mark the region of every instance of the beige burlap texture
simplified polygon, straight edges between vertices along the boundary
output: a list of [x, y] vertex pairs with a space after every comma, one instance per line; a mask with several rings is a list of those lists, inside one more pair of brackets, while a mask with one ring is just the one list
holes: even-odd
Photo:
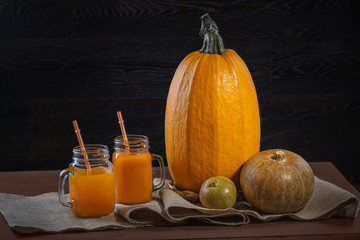
[[312, 220], [327, 219], [333, 216], [354, 218], [358, 214], [360, 207], [359, 200], [353, 194], [330, 183], [316, 178], [313, 196], [304, 208], [296, 213], [278, 214], [267, 214], [259, 212], [254, 209], [245, 201], [238, 201], [233, 208], [222, 210], [213, 210], [204, 208], [199, 204], [193, 204], [187, 201], [171, 190], [166, 188], [153, 193], [153, 201], [144, 204], [134, 205], [125, 205], [117, 204], [113, 214], [100, 218], [77, 218], [72, 214], [70, 209], [62, 206], [58, 201], [57, 193], [53, 192], [34, 196], [24, 196], [2, 193], [0, 193], [0, 211], [5, 218], [9, 226], [19, 233], [46, 232], [59, 232], [79, 230], [86, 231], [91, 231], [107, 229], [125, 229], [149, 226], [159, 226], [180, 224], [184, 224], [190, 219], [197, 219], [208, 223], [235, 226], [249, 223], [250, 217], [258, 219], [262, 221], [269, 221], [285, 217], [289, 217], [296, 220]]

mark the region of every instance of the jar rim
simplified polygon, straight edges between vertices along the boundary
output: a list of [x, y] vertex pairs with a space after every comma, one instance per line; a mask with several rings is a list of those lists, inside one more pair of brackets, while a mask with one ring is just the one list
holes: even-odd
[[[109, 150], [107, 146], [102, 144], [84, 144], [85, 149], [87, 154], [92, 153], [98, 153], [98, 149], [100, 149], [105, 150], [105, 154], [107, 152], [109, 152]], [[73, 153], [82, 153], [82, 151], [79, 145], [73, 148]]]
[[[107, 146], [102, 144], [85, 144], [84, 147], [85, 145], [86, 154], [83, 153], [79, 145], [73, 148], [73, 161], [77, 162], [78, 163], [84, 163], [85, 161], [94, 162], [99, 161], [106, 160], [110, 157], [109, 150]], [[87, 160], [84, 159], [86, 155], [88, 155], [87, 156]]]
[[[139, 141], [144, 140], [142, 141], [148, 142], [148, 137], [144, 135], [134, 134], [127, 134], [128, 141], [133, 141], [137, 140]], [[114, 141], [123, 142], [124, 140], [123, 136], [121, 135], [114, 137]]]
[[130, 154], [140, 154], [148, 151], [150, 147], [149, 145], [149, 141], [147, 136], [135, 134], [129, 134], [128, 136], [127, 134], [128, 141], [126, 144], [122, 135], [121, 135], [114, 138], [114, 148], [115, 152], [123, 152], [130, 151]]

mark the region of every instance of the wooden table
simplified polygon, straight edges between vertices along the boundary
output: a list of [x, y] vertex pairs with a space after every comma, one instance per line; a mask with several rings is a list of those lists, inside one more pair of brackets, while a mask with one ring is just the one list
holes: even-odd
[[[34, 238], [37, 239], [78, 239], [157, 239], [207, 239], [211, 238], [230, 239], [275, 239], [281, 237], [284, 239], [342, 239], [360, 239], [360, 214], [354, 219], [332, 218], [328, 220], [303, 222], [285, 219], [267, 223], [263, 223], [252, 219], [250, 224], [237, 227], [229, 227], [208, 225], [197, 222], [190, 222], [186, 225], [181, 226], [163, 227], [150, 227], [138, 229], [126, 230], [112, 230], [92, 232], [69, 232], [54, 234], [49, 234], [39, 233], [27, 235], [17, 233], [10, 229], [2, 215], [0, 218], [0, 238], [5, 240], [12, 239]], [[57, 191], [58, 175], [60, 171], [28, 171], [24, 172], [0, 172], [0, 192], [11, 193], [25, 195], [35, 195], [47, 192]], [[360, 198], [360, 193], [332, 163], [327, 162], [310, 163], [314, 171], [315, 175], [353, 193], [356, 197]], [[154, 173], [158, 170], [154, 168]]]

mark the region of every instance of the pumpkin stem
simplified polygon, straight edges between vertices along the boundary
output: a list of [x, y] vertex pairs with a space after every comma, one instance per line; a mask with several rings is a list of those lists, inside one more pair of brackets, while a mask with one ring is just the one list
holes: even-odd
[[274, 155], [274, 160], [280, 162], [285, 162], [286, 160], [286, 154], [282, 151], [278, 150], [280, 151], [276, 151]]
[[225, 50], [222, 38], [219, 34], [219, 30], [216, 24], [210, 17], [208, 13], [207, 13], [202, 16], [201, 17], [201, 27], [199, 35], [203, 38], [203, 45], [200, 51], [202, 53], [215, 54], [219, 54], [219, 55], [223, 54]]

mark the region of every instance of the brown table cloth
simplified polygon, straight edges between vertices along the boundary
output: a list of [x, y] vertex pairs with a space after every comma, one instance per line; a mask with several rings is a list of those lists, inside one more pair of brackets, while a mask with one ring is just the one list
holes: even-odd
[[[258, 214], [247, 206], [240, 202], [236, 206], [237, 210], [233, 209], [223, 210], [210, 210], [199, 207], [189, 203], [170, 190], [164, 188], [160, 193], [161, 198], [154, 197], [156, 199], [147, 205], [129, 206], [117, 206], [118, 213], [128, 220], [128, 222], [121, 218], [121, 225], [113, 224], [113, 219], [109, 216], [114, 216], [119, 223], [119, 219], [116, 214], [104, 217], [100, 223], [105, 225], [105, 227], [116, 228], [122, 228], [158, 225], [173, 223], [182, 223], [190, 218], [196, 218], [208, 222], [234, 225], [243, 224], [248, 222], [248, 215], [263, 220], [270, 220], [284, 216], [282, 215], [266, 215]], [[99, 225], [99, 219], [79, 219], [75, 217], [71, 220], [72, 215], [71, 212], [57, 203], [56, 193], [51, 193], [29, 198], [11, 195], [6, 195], [6, 199], [14, 206], [16, 205], [26, 207], [22, 201], [26, 199], [25, 203], [29, 203], [33, 200], [32, 206], [39, 207], [38, 211], [55, 211], [55, 214], [46, 214], [51, 218], [44, 222], [51, 228], [45, 229], [36, 227], [28, 228], [26, 224], [28, 219], [35, 216], [33, 215], [20, 217], [20, 226], [14, 227], [19, 231], [31, 231], [41, 229], [47, 231], [61, 231], [65, 229], [102, 229], [104, 226]], [[358, 210], [358, 201], [351, 193], [337, 188], [333, 185], [317, 179], [315, 192], [322, 191], [321, 188], [325, 187], [327, 194], [326, 198], [324, 198], [325, 202], [329, 202], [327, 199], [335, 194], [328, 191], [330, 186], [336, 193], [340, 190], [345, 194], [338, 194], [339, 197], [343, 196], [343, 202], [335, 204], [331, 209], [322, 202], [315, 207], [317, 210], [322, 207], [326, 210], [325, 215], [315, 216], [318, 218], [327, 218], [335, 213], [338, 216], [354, 216]], [[58, 215], [58, 211], [70, 212], [70, 216], [62, 215], [62, 218], [67, 218], [68, 226], [61, 230], [61, 224], [56, 224], [54, 230], [50, 227], [54, 227], [51, 222], [60, 222], [53, 217]], [[45, 200], [46, 205], [49, 205], [48, 200], [52, 199], [53, 203], [59, 206], [58, 210], [53, 205], [46, 208], [39, 206], [39, 200]], [[306, 214], [299, 212], [290, 217], [297, 219], [306, 219], [310, 217], [314, 218], [315, 215], [310, 216]], [[17, 223], [19, 226], [19, 219], [15, 219]], [[21, 211], [19, 212], [26, 213], [26, 211]], [[8, 211], [5, 215], [10, 213]], [[129, 222], [133, 223], [129, 225]]]
[[0, 193], [0, 211], [4, 216], [10, 227], [21, 233], [30, 233], [39, 231], [50, 232], [58, 232], [78, 230], [83, 230], [126, 229], [150, 226], [177, 224], [185, 223], [189, 219], [197, 219], [208, 223], [233, 226], [246, 224], [250, 221], [249, 216], [264, 221], [269, 221], [285, 217], [289, 217], [296, 220], [314, 220], [327, 219], [332, 216], [355, 218], [359, 210], [359, 201], [353, 194], [330, 183], [316, 178], [314, 192], [310, 200], [303, 209], [296, 213], [276, 214], [268, 214], [262, 213], [253, 208], [245, 201], [238, 201], [234, 208], [222, 209], [207, 209], [198, 204], [192, 204], [170, 189], [163, 189], [153, 193], [153, 200], [147, 203], [135, 205], [128, 205], [116, 204], [115, 212], [105, 217], [97, 218], [79, 218], [74, 216], [69, 209], [59, 205], [57, 192], [47, 193], [31, 197], [4, 193]]

